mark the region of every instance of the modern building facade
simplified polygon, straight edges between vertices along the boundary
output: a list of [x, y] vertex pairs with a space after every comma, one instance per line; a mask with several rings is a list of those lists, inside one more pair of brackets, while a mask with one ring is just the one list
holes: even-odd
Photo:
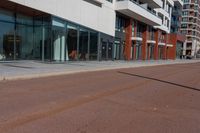
[[[181, 0], [173, 0], [174, 2], [174, 7], [172, 9], [171, 26], [171, 30], [169, 35], [168, 36], [168, 43], [173, 45], [173, 47], [168, 48], [172, 50], [169, 50], [174, 52], [167, 53], [169, 54], [168, 58], [172, 59], [176, 59], [176, 58], [180, 59], [184, 58], [183, 55], [183, 47], [185, 43], [186, 39], [186, 36], [185, 35], [181, 33], [181, 27], [182, 15], [183, 1]], [[176, 54], [172, 54], [175, 52], [176, 52]]]
[[85, 60], [139, 60], [162, 59], [170, 59], [169, 54], [175, 55], [176, 53], [168, 47], [176, 47], [172, 44], [168, 43], [168, 36], [170, 32], [172, 9], [174, 5], [174, 1], [170, 0], [75, 0], [59, 0], [59, 2], [52, 0], [5, 0], [0, 2], [0, 60], [16, 60], [21, 59], [51, 61], [67, 61], [76, 60], [80, 61]]
[[183, 53], [185, 55], [190, 55], [194, 57], [197, 55], [200, 48], [200, 1], [198, 0], [185, 0], [182, 2], [184, 2], [182, 14], [181, 32], [186, 35], [187, 39], [186, 38], [186, 43], [184, 44]]

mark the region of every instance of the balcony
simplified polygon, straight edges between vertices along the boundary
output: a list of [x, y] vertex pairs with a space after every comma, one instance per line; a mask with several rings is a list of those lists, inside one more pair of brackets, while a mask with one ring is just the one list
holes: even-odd
[[160, 26], [162, 23], [162, 21], [158, 16], [142, 6], [134, 1], [130, 0], [119, 0], [117, 1], [116, 2], [116, 11], [117, 11], [123, 14], [135, 19], [144, 23], [148, 23], [149, 25], [156, 26]]
[[181, 27], [181, 23], [182, 22], [178, 21], [171, 20], [171, 26], [174, 27]]
[[157, 42], [153, 39], [155, 39], [155, 37], [153, 33], [149, 32], [149, 35], [147, 41], [148, 44], [155, 44]]
[[181, 9], [173, 9], [172, 12], [172, 14], [178, 16], [182, 16], [182, 12]]
[[183, 1], [181, 0], [173, 0], [175, 5], [183, 6]]
[[142, 32], [137, 32], [136, 37], [132, 37], [131, 40], [136, 41], [142, 41], [143, 40], [142, 37]]
[[99, 4], [103, 4], [103, 1], [101, 0], [93, 0], [91, 1], [95, 2]]
[[162, 8], [163, 3], [162, 0], [140, 0], [141, 2], [146, 3], [151, 7], [154, 8]]

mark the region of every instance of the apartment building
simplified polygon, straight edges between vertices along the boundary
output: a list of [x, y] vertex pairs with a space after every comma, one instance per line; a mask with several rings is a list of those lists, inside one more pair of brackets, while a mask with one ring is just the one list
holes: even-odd
[[200, 1], [198, 0], [183, 0], [184, 3], [183, 8], [182, 15], [181, 32], [186, 35], [187, 38], [183, 48], [183, 54], [186, 55], [190, 55], [194, 57], [198, 54], [200, 47]]
[[174, 55], [177, 53], [168, 47], [175, 47], [174, 45], [168, 43], [168, 34], [170, 33], [172, 9], [174, 5], [174, 0], [59, 0], [59, 2], [55, 0], [5, 0], [0, 2], [0, 60], [26, 60], [61, 61], [67, 61], [102, 60], [139, 60], [162, 59], [168, 59], [169, 53]]
[[[171, 30], [169, 35], [168, 33], [168, 44], [171, 44], [175, 47], [169, 47], [169, 48], [171, 52], [169, 53], [168, 54], [168, 58], [171, 59], [177, 59], [175, 58], [182, 59], [183, 57], [183, 47], [185, 43], [186, 39], [186, 36], [185, 35], [181, 33], [181, 27], [182, 15], [183, 1], [181, 0], [173, 0], [174, 2], [174, 7], [172, 9], [171, 26]], [[172, 54], [175, 52], [177, 54]]]

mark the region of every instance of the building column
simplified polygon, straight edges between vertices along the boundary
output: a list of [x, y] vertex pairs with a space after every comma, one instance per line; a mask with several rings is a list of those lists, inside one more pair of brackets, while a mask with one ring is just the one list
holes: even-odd
[[131, 52], [132, 40], [131, 41], [132, 33], [132, 19], [127, 19], [126, 24], [126, 29], [125, 27], [126, 33], [125, 50], [124, 55], [126, 60], [130, 60], [131, 56]]
[[158, 60], [158, 50], [159, 36], [159, 30], [157, 30], [156, 29], [154, 38], [156, 43], [154, 45], [154, 60]]
[[142, 34], [142, 39], [143, 37], [142, 44], [142, 60], [146, 60], [147, 50], [147, 36], [148, 32], [147, 27], [146, 25], [144, 28], [145, 29], [143, 33]]
[[[136, 43], [137, 43], [134, 39], [133, 44], [134, 42], [133, 49], [133, 54], [134, 52], [133, 56], [133, 60], [136, 60]], [[133, 21], [135, 20], [131, 21], [134, 23], [134, 37], [137, 37], [137, 21]]]
[[[150, 60], [150, 47], [149, 47], [151, 44], [146, 43], [146, 60]], [[146, 36], [146, 41], [151, 39], [149, 37], [150, 32], [149, 31], [149, 27], [147, 25], [147, 36], [146, 34], [147, 38]]]
[[176, 59], [176, 54], [177, 50], [176, 52], [177, 42], [177, 35], [175, 34], [168, 34], [167, 37], [168, 35], [167, 42], [168, 43], [173, 45], [173, 47], [169, 47], [167, 53], [168, 60], [169, 59], [174, 59], [172, 60]]
[[164, 41], [165, 45], [163, 49], [163, 59], [166, 60], [167, 58], [167, 34], [165, 34], [164, 37]]

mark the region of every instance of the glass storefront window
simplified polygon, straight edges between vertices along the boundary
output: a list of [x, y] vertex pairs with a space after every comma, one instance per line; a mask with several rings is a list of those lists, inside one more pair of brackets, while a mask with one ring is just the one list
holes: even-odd
[[136, 36], [135, 35], [135, 21], [132, 21], [132, 37]]
[[52, 33], [53, 37], [52, 36], [53, 40], [53, 60], [58, 61], [65, 61], [65, 51], [66, 53], [65, 49], [66, 39], [65, 34], [66, 36], [65, 22], [60, 20], [54, 19], [53, 19], [52, 23], [53, 25], [53, 30], [52, 28], [53, 35]]
[[15, 44], [14, 46], [15, 40], [14, 42], [15, 38], [15, 34], [14, 31], [15, 27], [14, 18], [14, 14], [11, 12], [0, 9], [0, 27], [1, 25], [0, 30], [0, 60], [13, 60], [15, 56], [14, 54], [15, 48]]
[[3, 21], [10, 22], [14, 22], [14, 20], [15, 22], [14, 13], [0, 9], [0, 20]]
[[163, 59], [163, 53], [164, 47], [162, 46], [160, 46], [159, 45], [158, 50], [159, 59]]
[[115, 39], [115, 41], [113, 49], [114, 53], [113, 54], [115, 60], [119, 60], [120, 58], [120, 43], [121, 43], [119, 39]]
[[[78, 32], [77, 27], [76, 27], [72, 25], [67, 25], [67, 32], [68, 30], [67, 35], [67, 42], [68, 52], [68, 56], [69, 60], [77, 60], [78, 56], [77, 50], [78, 36]], [[67, 61], [67, 58], [66, 59]]]
[[90, 32], [90, 47], [89, 54], [90, 52], [89, 57], [89, 59], [92, 60], [97, 60], [98, 54], [98, 33], [94, 32]]
[[[21, 14], [17, 12], [11, 12], [4, 10], [0, 9], [0, 60], [30, 59], [42, 60], [57, 61], [80, 60], [97, 60], [98, 56], [98, 44], [99, 32], [87, 29], [79, 25], [73, 24], [66, 21], [53, 16], [47, 14], [43, 14], [35, 16], [28, 16]], [[110, 44], [106, 47], [108, 50], [107, 57], [112, 58], [112, 50], [113, 52], [112, 44]]]
[[139, 41], [136, 45], [136, 60], [138, 60], [142, 59], [142, 46], [140, 42]]
[[89, 59], [88, 46], [88, 41], [89, 43], [88, 36], [88, 31], [84, 29], [80, 29], [79, 38], [79, 52], [78, 57], [79, 55], [79, 60], [88, 60]]
[[32, 27], [33, 23], [33, 17], [26, 16], [21, 14], [17, 14], [17, 20], [16, 20], [18, 24], [24, 24], [31, 25]]
[[43, 39], [43, 26], [42, 21], [36, 20], [35, 19], [34, 32], [34, 41], [33, 54], [33, 58], [38, 60], [42, 60], [42, 53], [43, 49], [42, 45]]
[[14, 34], [14, 25], [15, 24], [11, 23], [0, 22], [0, 27], [1, 25], [0, 32], [0, 60], [13, 60], [14, 58], [15, 49], [14, 44], [15, 37]]
[[33, 26], [24, 25], [20, 24], [17, 24], [16, 27], [16, 59], [32, 59], [33, 57]]
[[34, 17], [34, 42], [33, 55], [34, 59], [45, 60], [52, 60], [52, 53], [51, 36], [51, 28], [50, 23], [51, 17], [49, 16], [43, 17], [45, 16], [37, 16], [39, 17]]
[[58, 61], [64, 61], [65, 59], [65, 32], [61, 30], [63, 29], [58, 30], [60, 29], [54, 29], [53, 32], [52, 36], [53, 35], [52, 39], [53, 37], [53, 60]]

